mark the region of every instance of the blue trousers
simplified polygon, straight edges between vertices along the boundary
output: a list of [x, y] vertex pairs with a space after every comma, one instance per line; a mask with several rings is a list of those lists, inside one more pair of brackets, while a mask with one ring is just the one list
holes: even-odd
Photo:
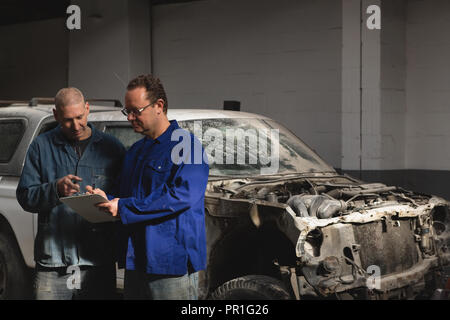
[[146, 274], [145, 272], [130, 270], [125, 270], [124, 289], [124, 299], [129, 300], [141, 300], [145, 299], [150, 300], [198, 300], [198, 272], [187, 274], [180, 276]]

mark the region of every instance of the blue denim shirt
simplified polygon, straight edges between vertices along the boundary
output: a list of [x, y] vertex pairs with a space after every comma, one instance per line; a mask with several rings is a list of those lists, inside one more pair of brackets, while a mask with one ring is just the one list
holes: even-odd
[[[125, 227], [126, 235], [128, 239], [126, 261], [126, 270], [139, 270], [153, 274], [165, 274], [178, 275], [187, 274], [189, 260], [195, 272], [206, 268], [206, 243], [204, 205], [204, 198], [209, 172], [208, 163], [203, 160], [203, 150], [199, 140], [186, 130], [180, 129], [176, 121], [171, 121], [170, 126], [161, 136], [154, 140], [146, 137], [135, 143], [127, 152], [121, 174], [119, 190], [115, 195], [120, 198], [118, 205], [119, 214]], [[174, 147], [176, 152], [185, 158], [183, 162], [172, 162], [171, 154]], [[172, 132], [184, 133], [176, 141], [172, 141]], [[181, 150], [179, 141], [184, 141], [185, 150]], [[194, 157], [195, 149], [197, 157]]]
[[62, 267], [72, 265], [103, 265], [114, 261], [114, 248], [115, 236], [113, 223], [91, 224], [68, 207], [59, 201], [56, 184], [58, 179], [69, 174], [77, 175], [83, 179], [80, 183], [80, 192], [85, 192], [85, 185], [93, 185], [104, 190], [110, 190], [114, 183], [114, 178], [120, 169], [125, 151], [123, 145], [115, 138], [99, 131], [90, 125], [92, 132], [91, 138], [80, 160], [74, 149], [63, 135], [59, 126], [54, 129], [39, 136], [31, 143], [26, 158], [25, 163], [16, 193], [17, 199], [24, 210], [38, 214], [38, 229], [35, 241], [34, 256], [36, 263], [45, 267]]

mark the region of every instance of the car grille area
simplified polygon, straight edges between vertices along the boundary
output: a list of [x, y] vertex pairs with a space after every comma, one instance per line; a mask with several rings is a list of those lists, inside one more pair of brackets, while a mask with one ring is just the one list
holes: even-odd
[[387, 220], [378, 221], [365, 224], [353, 225], [354, 236], [356, 241], [359, 246], [359, 254], [362, 268], [366, 270], [370, 266], [374, 265], [379, 267], [381, 271], [381, 275], [385, 275], [398, 272], [401, 272], [410, 268], [419, 262], [419, 249], [415, 241], [413, 224], [411, 219], [405, 219], [395, 220], [385, 219]]

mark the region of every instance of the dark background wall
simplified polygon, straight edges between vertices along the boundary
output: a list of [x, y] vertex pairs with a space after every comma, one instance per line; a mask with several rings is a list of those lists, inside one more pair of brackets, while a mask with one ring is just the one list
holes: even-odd
[[68, 85], [68, 41], [69, 33], [65, 26], [65, 18], [52, 18], [52, 19], [27, 22], [0, 26], [0, 98], [5, 99], [28, 99], [34, 96], [54, 96], [58, 89]]
[[[193, 1], [105, 0], [45, 1], [5, 0], [0, 3], [0, 99], [28, 99], [34, 96], [53, 96], [59, 88], [70, 85], [79, 87], [89, 97], [123, 99], [126, 83], [138, 74], [152, 72], [163, 79], [172, 108], [197, 108], [220, 109], [225, 99], [241, 101], [241, 110], [267, 115], [287, 126], [335, 168], [367, 181], [379, 181], [450, 198], [449, 182], [450, 172], [450, 40], [450, 0], [279, 0], [211, 0]], [[65, 26], [67, 6], [72, 3], [80, 6], [82, 15], [82, 29], [69, 31]], [[382, 8], [382, 30], [368, 30], [364, 24], [368, 16], [364, 10], [373, 3]]]

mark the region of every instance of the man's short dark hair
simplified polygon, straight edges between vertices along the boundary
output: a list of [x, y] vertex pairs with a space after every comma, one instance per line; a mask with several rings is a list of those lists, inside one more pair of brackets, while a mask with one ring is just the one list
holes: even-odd
[[140, 75], [130, 81], [127, 87], [127, 90], [132, 90], [136, 88], [142, 87], [146, 89], [147, 93], [147, 99], [151, 102], [156, 102], [157, 99], [162, 99], [164, 102], [163, 112], [166, 114], [167, 113], [168, 103], [165, 91], [163, 86], [159, 78], [155, 78], [150, 74], [145, 75]]

